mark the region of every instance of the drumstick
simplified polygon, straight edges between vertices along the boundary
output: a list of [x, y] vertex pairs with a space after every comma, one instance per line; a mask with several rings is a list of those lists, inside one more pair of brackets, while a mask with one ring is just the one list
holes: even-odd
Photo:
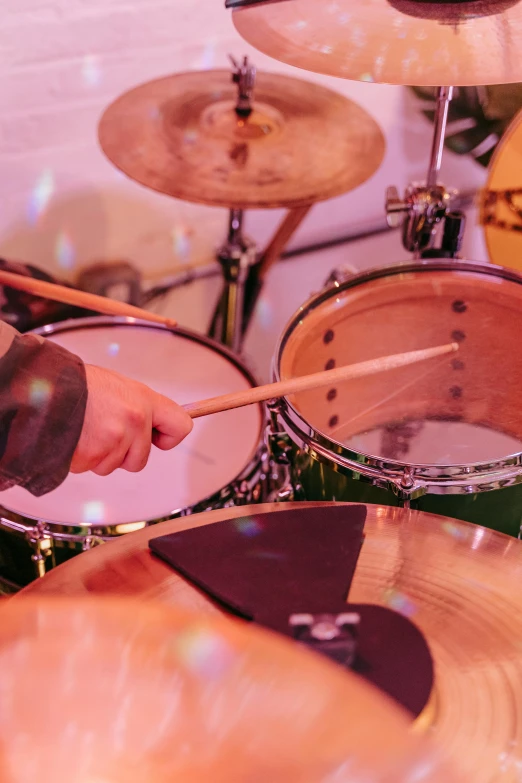
[[70, 288], [19, 274], [0, 270], [0, 284], [40, 297], [113, 316], [125, 316], [162, 324], [170, 328], [175, 327], [177, 322], [169, 318], [147, 311], [135, 306], [105, 297]]
[[187, 404], [183, 406], [192, 419], [211, 414], [281, 397], [304, 391], [315, 389], [343, 381], [397, 368], [453, 352], [458, 351], [458, 343], [452, 343], [431, 348], [413, 351], [370, 360], [338, 368], [261, 386], [245, 391], [224, 395], [193, 403]]

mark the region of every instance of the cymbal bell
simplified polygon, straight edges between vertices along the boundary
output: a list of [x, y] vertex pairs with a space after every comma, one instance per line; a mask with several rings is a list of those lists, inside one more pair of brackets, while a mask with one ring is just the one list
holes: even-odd
[[1, 783], [32, 783], [43, 774], [54, 783], [173, 783], [233, 783], [243, 781], [367, 781], [371, 783], [402, 783], [426, 768], [424, 783], [445, 783], [452, 780], [437, 751], [412, 733], [407, 714], [355, 675], [294, 644], [237, 621], [186, 613], [177, 609], [129, 599], [51, 599], [6, 602], [0, 609], [0, 691], [2, 695], [0, 765]]
[[117, 99], [104, 113], [99, 126], [99, 140], [105, 155], [126, 175], [149, 188], [186, 201], [230, 208], [295, 208], [338, 196], [359, 186], [375, 173], [384, 158], [385, 142], [377, 123], [358, 105], [338, 94], [321, 86], [285, 76], [257, 72], [252, 113], [246, 119], [236, 115], [237, 90], [227, 69], [177, 74], [139, 86]]
[[[517, 0], [482, 0], [431, 2], [424, 0], [336, 0], [330, 4], [313, 0], [283, 0], [265, 3], [254, 0], [246, 0], [246, 4], [233, 10], [233, 21], [240, 35], [254, 47], [277, 60], [311, 71], [356, 80], [419, 86], [504, 84], [522, 81], [522, 60], [519, 55], [522, 44], [522, 4]], [[234, 7], [238, 0], [230, 0], [229, 6]]]

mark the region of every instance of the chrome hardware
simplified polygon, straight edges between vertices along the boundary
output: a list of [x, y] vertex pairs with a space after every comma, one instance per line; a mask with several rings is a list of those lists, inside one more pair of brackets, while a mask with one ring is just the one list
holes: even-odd
[[257, 72], [255, 67], [249, 63], [247, 55], [240, 64], [232, 55], [228, 56], [233, 66], [232, 81], [238, 86], [238, 101], [236, 107], [236, 113], [241, 117], [247, 117], [252, 111], [252, 102]]
[[82, 551], [87, 551], [97, 546], [104, 544], [106, 542], [100, 536], [92, 535], [90, 536], [86, 536], [82, 541]]
[[217, 258], [222, 268], [224, 281], [224, 292], [214, 314], [209, 330], [210, 337], [226, 345], [238, 354], [240, 352], [243, 335], [243, 322], [245, 287], [250, 268], [257, 260], [256, 245], [243, 235], [243, 209], [231, 209], [229, 213], [229, 224], [227, 240], [218, 253]]
[[451, 200], [457, 193], [447, 191], [445, 187], [437, 182], [441, 164], [449, 106], [453, 96], [453, 87], [439, 87], [438, 94], [433, 139], [429, 166], [425, 185], [411, 185], [407, 188], [404, 198], [400, 198], [398, 191], [395, 187], [388, 187], [386, 194], [386, 209], [388, 225], [393, 228], [403, 226], [402, 235], [403, 245], [407, 251], [418, 254], [430, 247], [438, 224], [444, 219], [451, 205]]
[[39, 520], [35, 526], [27, 530], [26, 535], [26, 539], [33, 550], [33, 554], [31, 555], [31, 559], [35, 564], [38, 577], [44, 577], [46, 570], [45, 566], [47, 557], [51, 554], [52, 548], [52, 539], [46, 525], [43, 521]]
[[290, 615], [288, 622], [293, 636], [297, 641], [306, 643], [311, 647], [321, 651], [340, 663], [347, 666], [351, 665], [355, 658], [357, 647], [357, 630], [361, 616], [357, 613], [346, 612], [338, 614], [315, 614], [302, 613]]
[[343, 265], [342, 267], [334, 268], [330, 273], [324, 284], [324, 288], [338, 287], [345, 282], [357, 274], [357, 270], [349, 265]]
[[396, 188], [392, 187], [388, 188], [386, 200], [387, 222], [390, 227], [399, 227], [402, 223], [402, 239], [405, 249], [414, 253], [419, 253], [430, 246], [437, 227], [445, 217], [451, 206], [452, 200], [456, 195], [456, 191], [448, 192], [443, 185], [437, 185], [429, 188], [421, 185], [411, 184], [406, 191], [404, 200], [400, 199]]

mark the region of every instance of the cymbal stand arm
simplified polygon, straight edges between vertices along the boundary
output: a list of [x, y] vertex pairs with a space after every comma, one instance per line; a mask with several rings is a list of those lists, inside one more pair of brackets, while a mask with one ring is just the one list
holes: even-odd
[[449, 108], [453, 95], [453, 87], [449, 86], [439, 87], [435, 117], [435, 124], [431, 155], [426, 184], [428, 189], [436, 186], [441, 166]]
[[426, 184], [410, 184], [406, 190], [405, 197], [401, 199], [395, 186], [388, 188], [386, 195], [386, 208], [388, 224], [393, 228], [402, 225], [403, 243], [405, 249], [419, 257], [423, 251], [431, 246], [437, 225], [446, 217], [451, 204], [451, 199], [457, 194], [448, 192], [438, 181], [443, 153], [449, 106], [453, 96], [453, 86], [441, 86], [438, 90], [432, 146]]

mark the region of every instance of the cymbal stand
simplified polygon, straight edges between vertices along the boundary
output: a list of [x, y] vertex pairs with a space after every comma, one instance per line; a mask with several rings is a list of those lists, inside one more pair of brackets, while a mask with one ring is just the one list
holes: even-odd
[[[256, 247], [253, 242], [244, 236], [243, 231], [244, 210], [233, 208], [229, 212], [228, 238], [218, 253], [217, 258], [223, 269], [224, 289], [215, 311], [208, 333], [210, 337], [226, 345], [235, 352], [240, 352], [242, 342], [245, 287], [250, 267], [256, 262]], [[246, 122], [252, 111], [252, 101], [256, 75], [256, 69], [245, 56], [240, 64], [230, 56], [233, 67], [232, 79], [238, 88], [238, 97], [235, 111], [239, 122]]]
[[256, 246], [242, 234], [244, 212], [240, 209], [231, 209], [229, 213], [229, 222], [228, 237], [226, 242], [219, 252], [217, 258], [222, 267], [224, 282], [224, 289], [211, 323], [208, 336], [226, 345], [235, 352], [240, 352], [243, 334], [243, 316], [245, 293], [245, 287], [250, 267], [256, 260]]
[[449, 106], [453, 96], [453, 87], [438, 87], [433, 140], [426, 184], [410, 184], [406, 190], [405, 197], [401, 199], [395, 186], [388, 188], [386, 194], [386, 209], [388, 225], [392, 227], [399, 227], [402, 223], [402, 239], [405, 249], [419, 257], [432, 245], [437, 226], [446, 218], [456, 192], [450, 192], [437, 181], [440, 170], [443, 151]]

